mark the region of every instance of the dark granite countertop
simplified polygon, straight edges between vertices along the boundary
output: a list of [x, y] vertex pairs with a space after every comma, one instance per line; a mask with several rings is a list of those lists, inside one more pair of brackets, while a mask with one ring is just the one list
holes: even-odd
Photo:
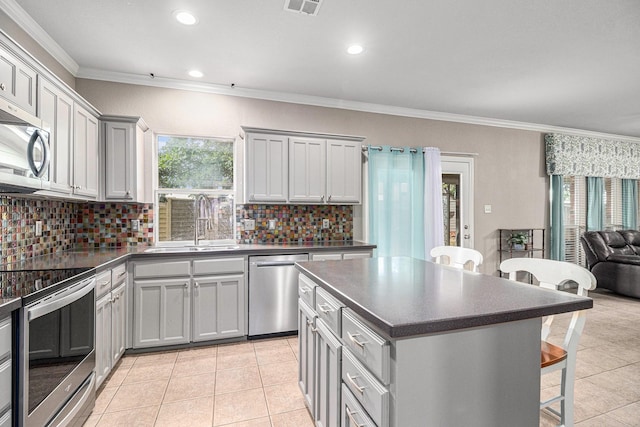
[[[38, 292], [42, 294], [52, 292], [65, 283], [71, 283], [68, 279], [109, 268], [132, 258], [141, 259], [159, 257], [201, 257], [247, 255], [261, 255], [358, 250], [372, 250], [377, 246], [357, 241], [332, 241], [319, 243], [271, 244], [238, 244], [234, 249], [196, 252], [144, 252], [156, 246], [141, 246], [113, 249], [67, 251], [31, 258], [23, 261], [0, 265], [0, 282], [2, 286], [0, 297], [0, 315], [4, 312], [2, 307], [20, 306], [28, 300], [20, 301]], [[34, 283], [36, 279], [42, 279], [42, 284], [36, 287]]]
[[302, 262], [297, 264], [298, 269], [323, 288], [390, 338], [404, 338], [423, 334], [436, 333], [539, 317], [554, 314], [592, 308], [594, 302], [589, 298], [543, 289], [529, 284], [517, 283], [502, 278], [460, 270], [426, 261], [403, 257], [385, 257], [380, 258], [317, 262]]

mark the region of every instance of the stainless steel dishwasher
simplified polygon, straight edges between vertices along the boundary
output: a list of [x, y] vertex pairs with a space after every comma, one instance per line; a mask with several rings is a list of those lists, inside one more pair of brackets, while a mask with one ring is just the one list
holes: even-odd
[[249, 315], [248, 321], [250, 337], [260, 335], [293, 333], [297, 332], [297, 306], [298, 270], [294, 267], [295, 262], [308, 260], [308, 254], [257, 256], [249, 257]]

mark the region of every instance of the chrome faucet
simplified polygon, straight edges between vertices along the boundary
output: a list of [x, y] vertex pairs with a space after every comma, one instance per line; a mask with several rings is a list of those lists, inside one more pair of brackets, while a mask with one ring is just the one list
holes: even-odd
[[199, 243], [200, 235], [200, 227], [199, 225], [200, 221], [204, 221], [208, 220], [210, 216], [209, 211], [209, 204], [207, 196], [203, 194], [199, 194], [195, 197], [194, 220], [194, 244], [196, 247]]

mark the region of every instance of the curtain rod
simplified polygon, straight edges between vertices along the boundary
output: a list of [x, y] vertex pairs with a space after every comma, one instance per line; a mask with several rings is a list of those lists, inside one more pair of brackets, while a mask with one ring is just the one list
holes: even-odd
[[[464, 156], [479, 156], [479, 153], [465, 152], [440, 152], [441, 155]], [[362, 145], [362, 151], [367, 151], [370, 149], [380, 151], [383, 149], [381, 146], [370, 146]], [[412, 147], [408, 150], [412, 153], [416, 153], [419, 151], [424, 152], [426, 148], [416, 148]], [[397, 151], [404, 152], [406, 148], [402, 147], [390, 147], [390, 151]]]

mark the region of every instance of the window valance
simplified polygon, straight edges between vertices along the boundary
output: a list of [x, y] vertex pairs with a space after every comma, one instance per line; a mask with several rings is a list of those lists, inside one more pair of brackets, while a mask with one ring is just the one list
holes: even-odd
[[545, 134], [547, 172], [549, 175], [602, 177], [632, 179], [640, 179], [640, 143], [611, 140], [589, 137], [558, 134]]

